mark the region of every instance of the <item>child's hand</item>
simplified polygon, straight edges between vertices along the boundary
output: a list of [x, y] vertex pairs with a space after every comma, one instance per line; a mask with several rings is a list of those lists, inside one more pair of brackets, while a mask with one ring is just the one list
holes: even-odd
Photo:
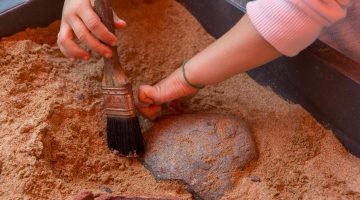
[[189, 86], [183, 79], [182, 75], [181, 70], [178, 69], [165, 79], [161, 81], [153, 86], [145, 85], [140, 86], [138, 96], [139, 100], [139, 104], [137, 106], [140, 112], [146, 117], [152, 120], [156, 119], [160, 115], [161, 109], [161, 104], [175, 100], [184, 97], [196, 94], [198, 90]]
[[[91, 56], [89, 53], [82, 49], [73, 41], [75, 35], [83, 43], [91, 49], [96, 52], [103, 56], [108, 57], [112, 57], [112, 52], [110, 48], [100, 42], [100, 40], [105, 43], [112, 46], [116, 45], [117, 37], [108, 30], [97, 15], [93, 9], [90, 0], [65, 0], [63, 9], [62, 20], [60, 30], [58, 36], [58, 45], [60, 49], [64, 55], [70, 58], [76, 58], [87, 59]], [[126, 26], [126, 22], [118, 18], [114, 12], [114, 22], [116, 28], [121, 28]]]
[[141, 86], [139, 90], [139, 109], [146, 118], [154, 119], [159, 115], [162, 103], [169, 102], [179, 98], [195, 94], [198, 90], [190, 86], [191, 84], [196, 86], [207, 85], [212, 85], [220, 82], [235, 75], [264, 64], [282, 55], [262, 37], [251, 23], [246, 14], [233, 28], [218, 40], [189, 60], [183, 68], [186, 73], [187, 83], [182, 72], [181, 68], [172, 73], [170, 76], [153, 86]]

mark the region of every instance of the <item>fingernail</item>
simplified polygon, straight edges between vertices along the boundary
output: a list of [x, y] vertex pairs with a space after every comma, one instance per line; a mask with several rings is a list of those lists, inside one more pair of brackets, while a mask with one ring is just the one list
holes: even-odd
[[115, 42], [113, 42], [112, 41], [111, 46], [116, 46], [117, 44], [116, 40]]
[[105, 53], [105, 57], [108, 58], [112, 57], [111, 56], [111, 53]]
[[118, 28], [122, 28], [127, 26], [127, 24], [124, 20], [118, 19], [115, 21], [115, 23], [117, 27]]
[[127, 23], [123, 20], [119, 18], [118, 18], [115, 20], [119, 23], [121, 23], [125, 24]]

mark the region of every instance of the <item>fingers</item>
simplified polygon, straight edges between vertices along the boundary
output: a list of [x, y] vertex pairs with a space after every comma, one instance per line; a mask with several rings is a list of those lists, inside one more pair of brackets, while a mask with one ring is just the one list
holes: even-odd
[[155, 104], [155, 102], [154, 98], [156, 94], [156, 91], [154, 87], [146, 85], [142, 86], [140, 86], [138, 95], [139, 103], [137, 106], [139, 111], [147, 118], [151, 119], [149, 120], [153, 120], [155, 119], [160, 115], [161, 109], [161, 105], [159, 104]]
[[89, 55], [88, 52], [87, 52], [79, 47], [77, 45], [73, 40], [74, 36], [70, 26], [64, 23], [62, 23], [60, 31], [58, 35], [58, 38], [57, 43], [61, 51], [65, 56], [70, 58], [72, 59], [77, 58], [81, 58], [85, 59], [90, 56]]
[[108, 58], [112, 56], [112, 52], [110, 48], [103, 44], [91, 34], [85, 25], [81, 20], [81, 19], [76, 17], [72, 19], [70, 23], [73, 28], [73, 30], [75, 34], [80, 41], [88, 46], [89, 48], [103, 56]]
[[98, 16], [93, 10], [90, 9], [85, 12], [78, 13], [80, 18], [86, 26], [87, 28], [94, 36], [102, 41], [107, 44], [113, 46], [115, 46], [117, 41], [117, 38], [113, 33], [109, 32], [105, 25], [103, 24]]
[[120, 29], [124, 28], [125, 26], [126, 28], [127, 23], [123, 20], [119, 18], [115, 12], [113, 12], [114, 22], [115, 28]]
[[145, 117], [152, 119], [156, 118], [160, 113], [159, 113], [161, 109], [160, 105], [164, 103], [173, 101], [173, 100], [185, 97], [196, 94], [198, 90], [191, 87], [186, 84], [182, 79], [182, 73], [179, 67], [179, 69], [175, 71], [169, 76], [153, 86], [145, 85], [139, 87], [139, 91], [138, 95], [139, 101], [139, 109]]
[[151, 120], [154, 120], [161, 115], [161, 105], [155, 105], [145, 106], [137, 105], [138, 110], [140, 111], [143, 116]]
[[155, 91], [152, 86], [146, 85], [142, 85], [141, 87], [140, 85], [138, 96], [140, 102], [145, 105], [149, 105], [154, 104], [154, 100], [153, 99], [155, 95]]
[[[112, 50], [106, 45], [114, 46], [117, 42], [117, 38], [114, 34], [109, 31], [94, 11], [89, 0], [65, 0], [63, 11], [62, 22], [58, 36], [58, 44], [61, 51], [64, 55], [70, 58], [78, 58], [87, 59], [91, 56], [89, 53], [82, 49], [73, 41], [74, 35], [84, 44], [92, 50], [105, 57], [112, 57]], [[114, 14], [114, 23], [116, 28], [122, 28], [126, 26], [126, 22], [118, 18], [116, 14]]]

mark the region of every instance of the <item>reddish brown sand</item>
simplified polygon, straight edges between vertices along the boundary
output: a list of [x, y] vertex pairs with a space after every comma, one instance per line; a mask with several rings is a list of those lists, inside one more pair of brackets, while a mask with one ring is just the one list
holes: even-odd
[[[55, 22], [50, 28], [40, 29], [31, 29], [0, 41], [0, 199], [66, 199], [82, 190], [90, 190], [101, 194], [101, 187], [110, 187], [114, 193], [131, 192], [173, 195], [184, 199], [192, 197], [178, 183], [169, 181], [157, 183], [149, 172], [137, 161], [119, 157], [108, 150], [104, 138], [104, 126], [100, 88], [102, 62], [96, 54], [88, 61], [70, 61], [62, 56], [58, 48], [54, 44], [59, 24]], [[330, 131], [324, 128], [300, 106], [287, 102], [268, 89], [257, 84], [244, 73], [215, 86], [207, 87], [187, 104], [186, 112], [213, 112], [238, 114], [246, 120], [255, 136], [259, 151], [259, 160], [252, 163], [238, 176], [234, 189], [226, 194], [225, 199], [360, 199], [360, 160], [347, 152]], [[142, 83], [152, 84], [163, 78], [180, 65], [183, 60], [189, 58], [214, 41], [182, 6], [171, 0], [115, 1], [116, 12], [130, 24], [124, 31], [119, 32], [121, 61], [133, 80], [135, 89]], [[258, 176], [261, 182], [252, 182], [250, 176]]]

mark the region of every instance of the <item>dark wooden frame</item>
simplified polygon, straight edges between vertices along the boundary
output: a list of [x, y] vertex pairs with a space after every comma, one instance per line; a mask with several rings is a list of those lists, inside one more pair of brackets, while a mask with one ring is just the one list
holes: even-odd
[[[61, 19], [61, 13], [64, 0], [29, 0], [14, 7], [4, 12], [0, 13], [0, 37], [8, 36], [17, 32], [24, 30], [29, 27], [33, 27], [46, 26], [50, 23], [57, 19]], [[13, 1], [9, 0], [7, 1]]]

